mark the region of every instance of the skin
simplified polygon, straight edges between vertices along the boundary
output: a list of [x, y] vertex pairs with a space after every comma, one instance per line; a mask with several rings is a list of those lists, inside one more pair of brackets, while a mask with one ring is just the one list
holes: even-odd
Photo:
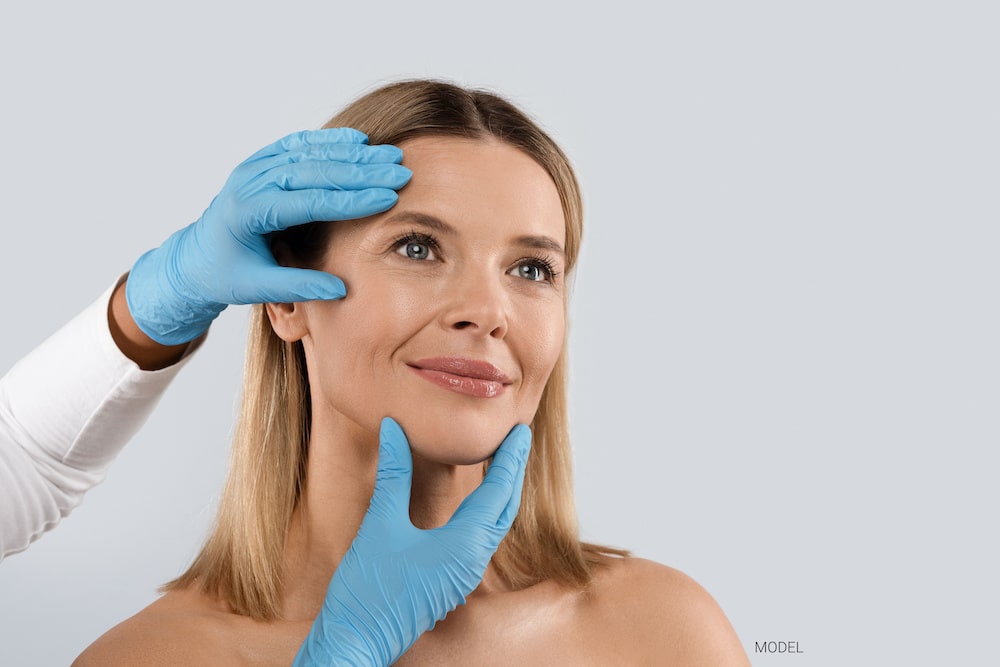
[[[482, 478], [483, 464], [514, 424], [529, 422], [562, 345], [565, 324], [564, 221], [556, 188], [543, 169], [515, 148], [492, 141], [426, 137], [401, 145], [414, 176], [394, 209], [356, 224], [338, 225], [322, 266], [345, 279], [349, 295], [344, 301], [269, 305], [272, 327], [283, 339], [303, 341], [310, 375], [313, 416], [307, 479], [300, 504], [294, 513], [285, 550], [286, 582], [282, 619], [264, 624], [230, 613], [221, 602], [191, 590], [170, 593], [100, 638], [77, 660], [76, 665], [289, 665], [321, 607], [329, 580], [359, 528], [374, 487], [379, 419], [392, 415], [406, 431], [415, 456], [410, 518], [421, 528], [442, 525]], [[466, 601], [417, 641], [397, 664], [747, 665], [746, 655], [721, 609], [701, 587], [678, 571], [645, 560], [609, 558], [586, 591], [569, 590], [547, 582], [519, 591], [508, 590], [489, 567], [481, 584]], [[489, 361], [509, 375], [509, 385], [495, 398], [479, 398], [451, 392], [427, 381], [411, 367], [418, 360], [441, 355]], [[426, 232], [436, 237], [436, 247], [419, 248]], [[538, 263], [541, 256], [553, 272]]]
[[186, 343], [174, 346], [165, 346], [148, 337], [136, 324], [129, 311], [125, 295], [126, 282], [122, 281], [114, 290], [108, 309], [109, 328], [114, 341], [123, 354], [134, 362], [143, 370], [159, 370], [174, 364], [181, 359], [190, 344]]

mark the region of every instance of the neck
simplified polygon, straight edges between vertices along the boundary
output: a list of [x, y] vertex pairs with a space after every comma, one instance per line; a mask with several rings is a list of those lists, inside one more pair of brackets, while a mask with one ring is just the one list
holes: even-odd
[[[319, 612], [331, 577], [356, 536], [366, 513], [374, 489], [378, 458], [378, 434], [363, 430], [342, 418], [338, 420], [314, 420], [311, 431], [306, 480], [299, 503], [292, 516], [285, 548], [285, 570], [284, 617], [289, 620], [312, 619]], [[417, 528], [428, 529], [444, 525], [467, 495], [482, 482], [483, 465], [460, 466], [438, 463], [414, 454], [409, 518]]]

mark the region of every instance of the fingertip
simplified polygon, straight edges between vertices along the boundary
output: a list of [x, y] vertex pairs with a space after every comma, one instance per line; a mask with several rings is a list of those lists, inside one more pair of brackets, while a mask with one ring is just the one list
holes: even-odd
[[386, 156], [391, 161], [400, 164], [403, 158], [403, 154], [402, 150], [395, 146], [390, 144], [381, 144], [380, 147], [385, 152]]
[[380, 436], [382, 439], [397, 438], [401, 438], [406, 439], [400, 426], [393, 418], [387, 416], [382, 419], [380, 426]]
[[329, 216], [321, 219], [336, 220], [345, 220], [362, 218], [381, 213], [391, 208], [397, 203], [399, 197], [395, 189], [384, 187], [372, 187], [361, 190], [357, 190], [323, 193], [333, 203], [340, 209], [335, 216]]
[[407, 521], [412, 473], [412, 458], [407, 440], [399, 424], [389, 417], [384, 417], [380, 425], [380, 436], [375, 487], [370, 510], [380, 512], [401, 522]]
[[517, 424], [510, 432], [504, 441], [509, 443], [510, 452], [520, 461], [526, 458], [530, 450], [532, 442], [532, 432], [529, 426], [525, 424]]
[[390, 188], [370, 188], [361, 192], [365, 193], [362, 198], [367, 197], [371, 206], [379, 210], [375, 212], [380, 212], [390, 208], [397, 203], [399, 196], [395, 190]]
[[351, 131], [352, 136], [356, 139], [357, 143], [368, 144], [369, 138], [367, 134], [361, 131], [354, 128], [343, 128]]
[[325, 133], [336, 142], [341, 143], [348, 143], [367, 144], [369, 140], [367, 135], [359, 130], [348, 127], [337, 127], [333, 128], [324, 128], [318, 131]]
[[527, 459], [530, 452], [532, 433], [530, 427], [524, 424], [518, 424], [511, 431], [505, 443], [510, 442], [511, 446], [511, 454], [516, 462], [516, 471], [513, 476], [511, 493], [507, 503], [497, 520], [497, 527], [505, 531], [509, 529], [519, 511], [527, 465]]
[[404, 450], [409, 451], [409, 443], [401, 427], [395, 420], [390, 417], [384, 417], [381, 422], [380, 429], [380, 448], [384, 449], [393, 450], [393, 457], [398, 457], [398, 453]]
[[399, 178], [403, 181], [403, 185], [407, 184], [412, 178], [413, 174], [412, 170], [402, 165], [398, 165], [396, 169], [398, 173]]
[[369, 176], [369, 180], [367, 184], [373, 188], [387, 188], [395, 191], [401, 189], [409, 183], [414, 173], [407, 167], [397, 164], [391, 164], [384, 164], [373, 170]]
[[342, 293], [346, 293], [346, 288], [342, 279], [336, 275], [323, 271], [319, 272], [324, 276], [327, 288]]
[[347, 294], [346, 286], [340, 278], [330, 275], [329, 279], [326, 280], [320, 291], [318, 292], [315, 300], [337, 300], [345, 298]]
[[380, 426], [379, 462], [378, 466], [381, 471], [393, 471], [409, 470], [412, 465], [409, 443], [400, 425], [393, 419], [389, 417], [383, 417]]
[[526, 425], [520, 424], [512, 428], [494, 454], [488, 469], [488, 476], [492, 473], [496, 478], [505, 480], [507, 484], [514, 484], [518, 476], [523, 474], [526, 468], [528, 455], [530, 451], [531, 439], [531, 431]]
[[247, 303], [264, 302], [286, 303], [319, 300], [334, 300], [346, 297], [346, 287], [339, 277], [319, 270], [275, 266], [265, 274], [261, 274], [258, 281], [258, 291], [246, 300]]
[[262, 159], [276, 156], [285, 153], [301, 150], [310, 146], [333, 143], [368, 144], [368, 136], [354, 128], [340, 128], [324, 128], [316, 130], [302, 130], [291, 133], [257, 151], [246, 159], [243, 164], [253, 163]]
[[346, 294], [346, 287], [343, 281], [337, 276], [321, 270], [309, 269], [301, 269], [286, 267], [282, 267], [287, 275], [298, 278], [302, 284], [298, 289], [298, 301], [322, 300], [333, 300], [343, 298]]

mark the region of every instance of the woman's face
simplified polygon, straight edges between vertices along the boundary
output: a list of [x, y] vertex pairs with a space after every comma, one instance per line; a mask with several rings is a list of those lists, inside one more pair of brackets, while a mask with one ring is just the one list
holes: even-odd
[[563, 343], [565, 326], [565, 221], [556, 187], [545, 171], [526, 154], [506, 144], [493, 141], [423, 136], [403, 143], [404, 162], [414, 173], [394, 209], [360, 221], [336, 223], [321, 269], [342, 277], [349, 295], [341, 301], [296, 304], [309, 371], [315, 424], [376, 434], [382, 417], [389, 416], [400, 422], [415, 452], [433, 461], [468, 465], [488, 458], [515, 423], [530, 423]]

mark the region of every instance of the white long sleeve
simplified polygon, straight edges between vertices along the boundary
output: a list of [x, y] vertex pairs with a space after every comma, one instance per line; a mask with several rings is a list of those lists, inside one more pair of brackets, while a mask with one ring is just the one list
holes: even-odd
[[181, 362], [159, 371], [144, 371], [121, 353], [111, 336], [107, 316], [113, 286], [100, 298], [16, 364], [0, 381], [0, 559], [23, 550], [80, 504], [86, 491], [104, 479], [105, 473], [116, 455], [147, 419], [167, 387], [201, 341], [194, 341]]

